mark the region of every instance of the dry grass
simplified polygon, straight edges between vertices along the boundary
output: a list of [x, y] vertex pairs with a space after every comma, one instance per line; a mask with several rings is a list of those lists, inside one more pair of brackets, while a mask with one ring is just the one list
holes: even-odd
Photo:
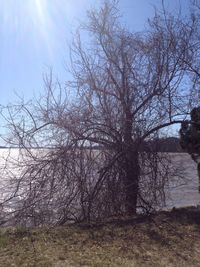
[[168, 267], [183, 266], [200, 266], [200, 210], [193, 208], [174, 210], [170, 213], [163, 212], [147, 218], [140, 218], [116, 220], [106, 224], [97, 226], [79, 225], [51, 228], [45, 228], [28, 230], [23, 228], [11, 229], [1, 229], [0, 234], [0, 267], [67, 267], [72, 266], [115, 267], [119, 266], [124, 267], [162, 266]]

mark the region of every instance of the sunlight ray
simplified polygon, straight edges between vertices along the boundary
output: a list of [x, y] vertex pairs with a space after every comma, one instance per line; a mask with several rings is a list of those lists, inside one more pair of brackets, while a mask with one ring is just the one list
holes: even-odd
[[52, 19], [48, 11], [47, 4], [47, 0], [17, 0], [19, 1], [13, 0], [2, 1], [0, 12], [0, 16], [1, 30], [4, 34], [6, 40], [8, 36], [13, 36], [14, 42], [21, 43], [25, 36], [32, 39], [32, 43], [37, 49], [41, 40], [44, 47], [45, 45], [49, 54], [51, 54], [51, 48], [53, 40], [52, 36], [53, 32], [53, 28]]

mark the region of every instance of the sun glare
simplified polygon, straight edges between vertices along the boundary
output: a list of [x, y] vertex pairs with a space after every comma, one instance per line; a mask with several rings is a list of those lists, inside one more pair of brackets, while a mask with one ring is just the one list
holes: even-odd
[[7, 0], [2, 2], [0, 11], [1, 21], [1, 29], [4, 33], [4, 35], [13, 35], [16, 42], [21, 42], [25, 37], [33, 39], [32, 40], [37, 47], [38, 41], [42, 41], [46, 46], [50, 53], [50, 34], [52, 33], [51, 20], [47, 4], [47, 0]]

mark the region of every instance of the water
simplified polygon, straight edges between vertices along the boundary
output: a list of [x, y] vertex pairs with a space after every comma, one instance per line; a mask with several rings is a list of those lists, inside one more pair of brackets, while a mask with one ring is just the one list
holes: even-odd
[[175, 178], [177, 177], [172, 177], [172, 181], [170, 186], [167, 192], [166, 205], [168, 209], [175, 207], [179, 207], [190, 206], [195, 205], [195, 206], [200, 204], [200, 194], [198, 190], [199, 186], [199, 180], [197, 172], [197, 167], [196, 163], [192, 160], [189, 154], [185, 153], [171, 153], [170, 155], [174, 166], [178, 167], [181, 171], [184, 178], [185, 179], [178, 179], [176, 180], [180, 180], [175, 185], [174, 182], [173, 178], [177, 179]]
[[[198, 192], [199, 182], [197, 172], [197, 166], [191, 158], [187, 153], [171, 153], [170, 156], [172, 160], [173, 166], [180, 169], [181, 172], [184, 179], [180, 179], [176, 177], [171, 177], [171, 181], [169, 186], [166, 190], [166, 209], [170, 209], [174, 207], [179, 207], [195, 205], [200, 205], [200, 193]], [[0, 201], [9, 195], [11, 189], [8, 185], [7, 181], [8, 177], [16, 177], [19, 173], [19, 169], [17, 168], [17, 164], [19, 161], [19, 149], [13, 149], [9, 150], [7, 149], [0, 149]], [[8, 155], [11, 160], [8, 161]], [[38, 150], [40, 154], [42, 152]]]

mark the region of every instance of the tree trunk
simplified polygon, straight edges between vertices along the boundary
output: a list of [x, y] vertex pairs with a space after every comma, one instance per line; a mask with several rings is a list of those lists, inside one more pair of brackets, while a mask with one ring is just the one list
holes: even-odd
[[125, 206], [126, 212], [128, 215], [132, 215], [136, 214], [137, 210], [137, 204], [139, 185], [139, 167], [138, 156], [138, 152], [134, 151], [130, 151], [132, 152], [127, 153], [125, 168], [125, 195], [126, 193], [125, 200]]
[[125, 205], [126, 213], [130, 215], [132, 215], [136, 214], [137, 204], [139, 185], [139, 177], [140, 173], [139, 162], [138, 156], [139, 157], [136, 140], [133, 141], [132, 130], [132, 119], [131, 110], [129, 106], [126, 111], [125, 127], [123, 128], [125, 129], [124, 136], [124, 146], [125, 156], [124, 160], [125, 166], [124, 170], [125, 174], [124, 180], [125, 190]]
[[200, 194], [200, 163], [198, 163], [197, 167], [198, 173], [199, 183], [198, 190]]

